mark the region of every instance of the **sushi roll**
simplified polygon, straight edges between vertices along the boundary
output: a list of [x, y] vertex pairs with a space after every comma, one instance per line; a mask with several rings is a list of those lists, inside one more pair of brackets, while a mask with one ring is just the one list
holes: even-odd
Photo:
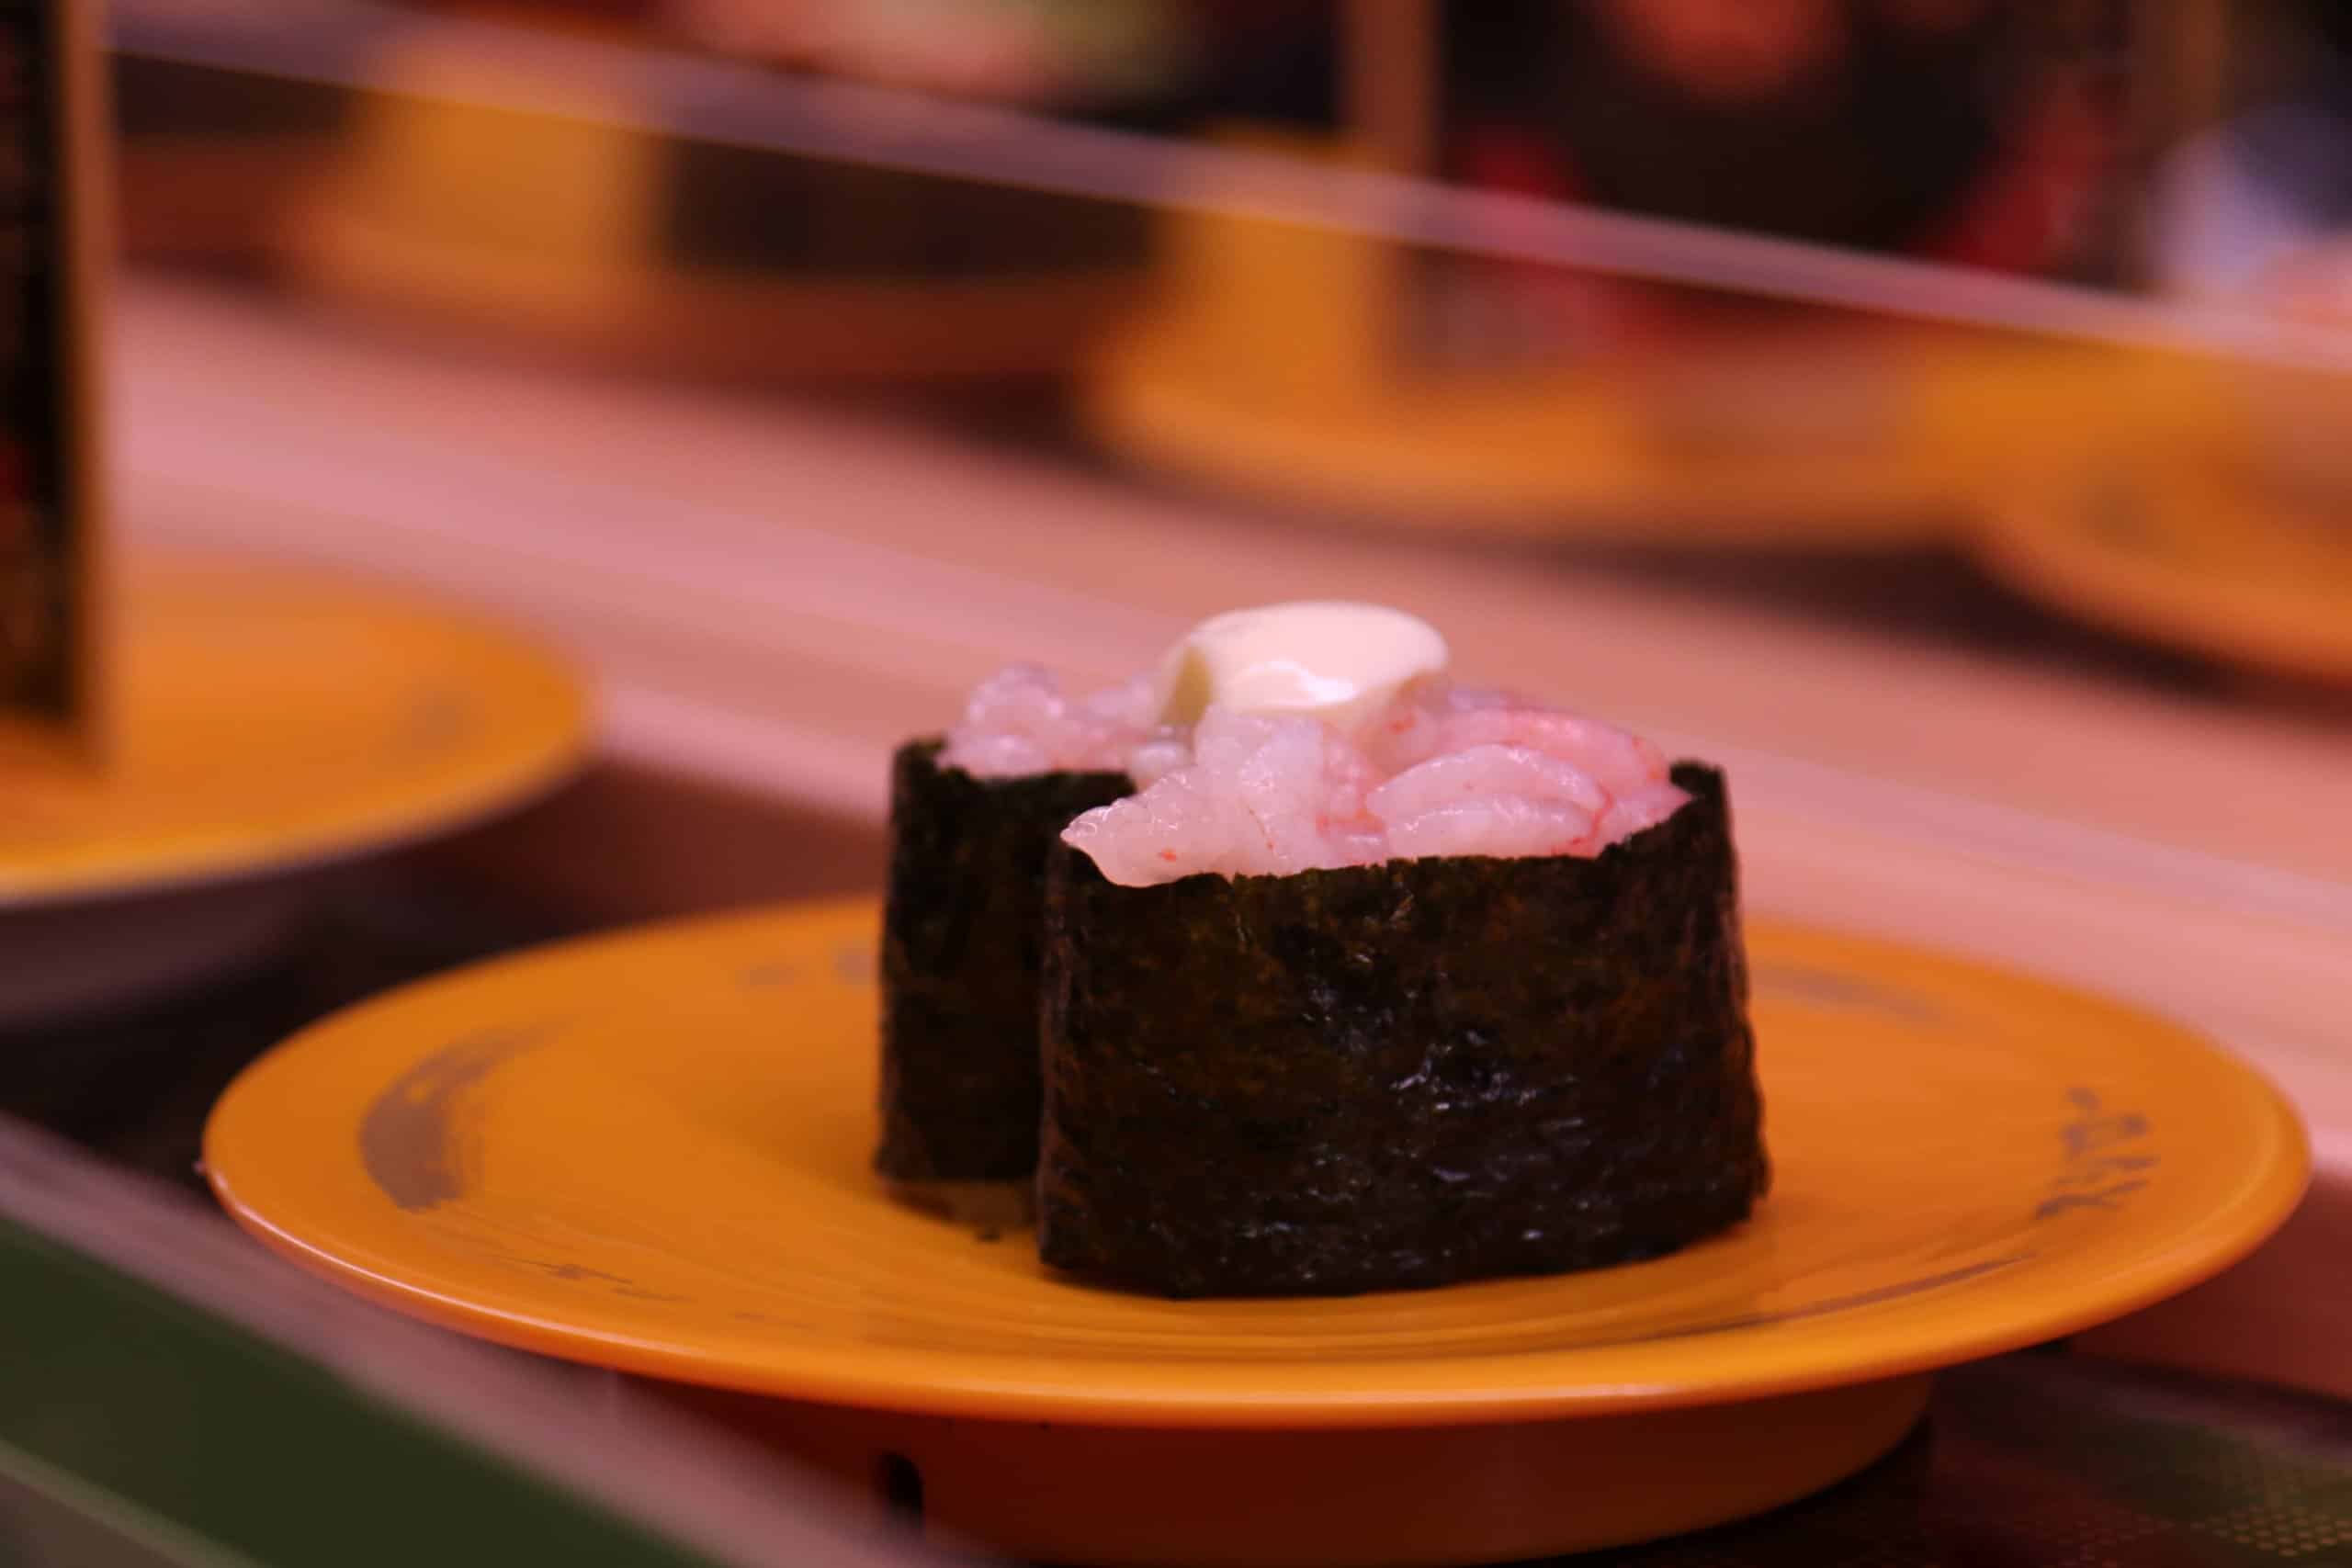
[[1142, 736], [1133, 716], [1143, 688], [1116, 690], [1072, 703], [1043, 671], [1019, 667], [995, 675], [974, 692], [962, 722], [946, 734], [907, 742], [893, 757], [890, 849], [881, 953], [881, 1132], [875, 1168], [904, 1200], [978, 1225], [1002, 1225], [1025, 1220], [1035, 1168], [1041, 1089], [1037, 1038], [1044, 861], [1057, 834], [1080, 814], [1131, 793], [1125, 759]]
[[1434, 632], [1401, 649], [1395, 632], [1346, 627], [1350, 606], [1282, 606], [1204, 624], [1162, 684], [1192, 726], [1182, 750], [1138, 763], [1138, 793], [1077, 817], [1053, 849], [1046, 902], [1039, 1238], [1046, 1264], [1104, 1283], [1173, 1296], [1346, 1293], [1591, 1268], [1668, 1253], [1743, 1220], [1768, 1186], [1727, 793], [1718, 770], [1665, 758], [1624, 731], [1504, 694], [1452, 685]]

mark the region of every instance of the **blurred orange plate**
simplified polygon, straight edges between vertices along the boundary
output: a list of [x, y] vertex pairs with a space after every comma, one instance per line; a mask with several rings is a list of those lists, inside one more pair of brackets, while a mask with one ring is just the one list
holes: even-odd
[[[1744, 360], [1749, 345], [1726, 345], [1721, 367], [1699, 356], [1641, 378], [1627, 364], [1601, 361], [1570, 371], [1415, 377], [1358, 364], [1269, 367], [1219, 352], [1216, 338], [1187, 325], [1150, 322], [1114, 341], [1088, 365], [1080, 414], [1096, 439], [1113, 452], [1216, 491], [1442, 531], [1693, 546], [1905, 547], [1944, 534], [1960, 487], [1906, 414], [1889, 415], [1888, 429], [1847, 443], [1702, 429], [1733, 397], [1709, 385], [1711, 376], [1775, 414], [1794, 400], [1782, 389], [1777, 407], [1761, 400], [1771, 369]], [[1825, 401], [1901, 410], [1907, 366], [1817, 355], [1798, 384]], [[1291, 351], [1291, 340], [1270, 331], [1268, 354]], [[1844, 372], [1872, 389], [1829, 388]]]
[[[1849, 319], [1833, 327], [1729, 331], [1588, 350], [1568, 363], [1422, 365], [1404, 349], [1414, 254], [1365, 236], [1185, 207], [1162, 213], [1156, 284], [1132, 319], [1108, 333], [1082, 367], [1077, 414], [1107, 450], [1211, 489], [1424, 529], [1661, 544], [1900, 547], [1944, 534], [1961, 487], [1935, 419], [1929, 344], [1886, 324]], [[1227, 144], [1349, 163], [1346, 148], [1238, 133]]]
[[28, 910], [277, 873], [414, 840], [520, 802], [564, 777], [582, 758], [589, 728], [581, 687], [556, 658], [505, 632], [424, 602], [320, 575], [247, 563], [132, 560], [117, 619], [122, 686], [116, 755], [104, 772], [30, 761], [0, 763], [0, 909]]
[[1105, 1562], [1421, 1562], [1504, 1560], [1667, 1534], [1769, 1507], [1849, 1473], [1896, 1442], [1922, 1407], [1928, 1371], [2108, 1320], [2204, 1279], [2255, 1247], [2294, 1206], [2308, 1170], [2300, 1123], [2267, 1083], [2193, 1035], [2122, 1007], [2007, 974], [1890, 945], [1764, 924], [1750, 938], [1776, 1188], [1752, 1224], [1671, 1258], [1597, 1272], [1344, 1299], [1173, 1302], [1090, 1288], [1045, 1272], [1025, 1237], [986, 1240], [891, 1203], [868, 1171], [876, 1066], [875, 905], [863, 900], [702, 920], [544, 950], [410, 987], [322, 1023], [250, 1068], [215, 1110], [205, 1158], [222, 1203], [264, 1241], [358, 1292], [431, 1320], [533, 1350], [737, 1393], [684, 1394], [871, 1487], [917, 1477], [935, 1527], [1031, 1557]]
[[2352, 682], [2352, 506], [2320, 507], [2264, 497], [2252, 479], [2233, 478], [2231, 467], [2199, 452], [2188, 459], [2145, 458], [2069, 482], [2047, 480], [1991, 500], [1976, 541], [1986, 567], [2024, 592], [2111, 629], [2251, 667], [2301, 678]]
[[643, 109], [619, 84], [555, 72], [548, 62], [485, 54], [475, 28], [429, 21], [389, 40], [370, 67], [381, 89], [359, 99], [351, 130], [328, 167], [276, 228], [291, 273], [316, 291], [349, 304], [474, 333], [528, 338], [592, 354], [728, 377], [878, 382], [1032, 377], [1065, 368], [1085, 333], [1124, 302], [1134, 283], [1124, 265], [1100, 264], [994, 276], [905, 274], [824, 265], [727, 264], [675, 253], [681, 238], [668, 231], [676, 146], [634, 124]]

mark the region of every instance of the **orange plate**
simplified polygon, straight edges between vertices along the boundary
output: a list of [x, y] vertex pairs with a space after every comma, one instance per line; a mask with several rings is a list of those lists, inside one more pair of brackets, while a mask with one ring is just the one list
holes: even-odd
[[0, 910], [66, 903], [279, 871], [401, 841], [509, 806], [555, 783], [579, 762], [588, 736], [586, 705], [578, 684], [557, 660], [514, 636], [426, 603], [320, 575], [243, 563], [130, 561], [118, 626], [120, 688], [113, 758], [103, 772], [27, 761], [0, 762]]
[[2075, 477], [2026, 485], [1990, 499], [1976, 542], [1985, 565], [2019, 589], [2084, 617], [2142, 637], [2287, 675], [2352, 682], [2352, 531], [2344, 509], [2266, 494], [2259, 480], [2193, 448], [2187, 457], [2147, 456]]
[[[1566, 361], [1460, 367], [1421, 362], [1401, 351], [1418, 255], [1408, 248], [1359, 234], [1189, 206], [1161, 214], [1154, 286], [1130, 319], [1105, 332], [1079, 374], [1078, 418], [1107, 450], [1208, 488], [1427, 530], [1648, 543], [1806, 547], [1907, 546], [1944, 532], [1962, 473], [1939, 459], [1947, 433], [1931, 423], [1922, 345], [1893, 326], [1856, 317], [1807, 331], [1686, 333], [1679, 342], [1596, 347]], [[1343, 165], [1363, 162], [1351, 148], [1229, 130], [1216, 137], [1226, 146]], [[1550, 281], [1566, 287], [1602, 282], [1562, 270]]]
[[[1935, 461], [1911, 405], [1912, 369], [1892, 354], [1882, 365], [1817, 347], [1797, 381], [1815, 399], [1888, 412], [1885, 433], [1818, 446], [1781, 435], [1676, 435], [1677, 424], [1701, 424], [1710, 383], [1763, 382], [1779, 372], [1760, 348], [1728, 344], [1719, 367], [1692, 354], [1669, 375], [1621, 359], [1563, 370], [1416, 377], [1363, 364], [1299, 365], [1293, 334], [1260, 335], [1261, 362], [1218, 352], [1227, 335], [1183, 321], [1146, 321], [1109, 339], [1084, 370], [1080, 417], [1108, 450], [1215, 490], [1405, 524], [1416, 529], [1662, 544], [1801, 547], [1908, 546], [1942, 533], [1960, 485]], [[1780, 404], [1792, 402], [1782, 376]]]
[[1127, 1562], [1419, 1562], [1487, 1560], [1658, 1534], [1767, 1506], [1844, 1474], [1895, 1441], [1923, 1402], [1927, 1370], [2082, 1328], [2197, 1282], [2251, 1248], [2293, 1207], [2308, 1168], [2298, 1121], [2267, 1083], [2193, 1035], [2125, 1008], [2005, 973], [1876, 942], [1763, 923], [1750, 934], [1776, 1189], [1752, 1224], [1669, 1258], [1581, 1275], [1334, 1300], [1177, 1303], [1088, 1288], [1045, 1273], [1023, 1237], [984, 1240], [890, 1203], [867, 1171], [875, 1067], [874, 904], [861, 900], [702, 920], [548, 949], [411, 987], [321, 1024], [249, 1069], [215, 1110], [205, 1158], [223, 1204], [267, 1243], [367, 1296], [489, 1338], [614, 1368], [781, 1400], [692, 1395], [855, 1475], [891, 1453], [914, 1457], [933, 1519], [1031, 1555]]

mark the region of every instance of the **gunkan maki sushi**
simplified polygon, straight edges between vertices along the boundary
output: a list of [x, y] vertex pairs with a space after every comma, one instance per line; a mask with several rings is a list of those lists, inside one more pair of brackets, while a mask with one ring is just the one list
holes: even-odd
[[1664, 756], [1625, 731], [1507, 694], [1453, 685], [1435, 634], [1403, 644], [1393, 623], [1350, 627], [1353, 606], [1281, 606], [1204, 623], [1162, 672], [1162, 713], [1191, 727], [1130, 760], [1138, 792], [1079, 815], [1053, 849], [1046, 906], [1039, 1238], [1047, 1264], [1103, 1282], [1174, 1296], [1342, 1293], [1588, 1268], [1663, 1255], [1742, 1221], [1768, 1186], [1728, 800], [1719, 771]]
[[974, 691], [962, 721], [944, 736], [909, 741], [893, 757], [890, 850], [881, 958], [882, 1036], [878, 1172], [904, 1199], [978, 1224], [1007, 1224], [1027, 1217], [1042, 1095], [1037, 1026], [1046, 852], [1073, 818], [1132, 792], [1125, 759], [1146, 738], [1140, 708], [1151, 700], [1147, 682], [1070, 701], [1045, 671], [1019, 666], [993, 676]]

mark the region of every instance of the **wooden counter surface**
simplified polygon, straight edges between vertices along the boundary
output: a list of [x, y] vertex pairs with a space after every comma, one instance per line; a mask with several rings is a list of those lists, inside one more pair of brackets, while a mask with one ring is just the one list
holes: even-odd
[[[1238, 603], [1313, 595], [1374, 598], [1414, 607], [1447, 629], [1462, 664], [1621, 719], [1732, 772], [1751, 903], [1774, 912], [1938, 944], [2122, 995], [2202, 1026], [2273, 1072], [2305, 1109], [2324, 1164], [2321, 1188], [2280, 1244], [2215, 1286], [2109, 1333], [2115, 1347], [2351, 1391], [2352, 1117], [2352, 707], [2239, 705], [1889, 638], [1749, 604], [1711, 604], [1545, 556], [1301, 526], [883, 414], [638, 386], [467, 357], [463, 344], [410, 344], [258, 300], [135, 280], [119, 312], [119, 502], [135, 543], [262, 551], [426, 585], [535, 626], [577, 653], [605, 683], [608, 750], [620, 770], [728, 798], [680, 832], [743, 835], [762, 816], [869, 834], [884, 808], [884, 756], [899, 737], [944, 723], [977, 674], [1023, 657], [1092, 680], [1138, 668], [1191, 618]], [[757, 895], [718, 842], [664, 853], [641, 819], [646, 790], [605, 787], [601, 805], [535, 840], [569, 894], [629, 908], [628, 877], [662, 862], [660, 907], [695, 902], [699, 863], [711, 898]], [[610, 877], [582, 872], [590, 834], [611, 836]]]

